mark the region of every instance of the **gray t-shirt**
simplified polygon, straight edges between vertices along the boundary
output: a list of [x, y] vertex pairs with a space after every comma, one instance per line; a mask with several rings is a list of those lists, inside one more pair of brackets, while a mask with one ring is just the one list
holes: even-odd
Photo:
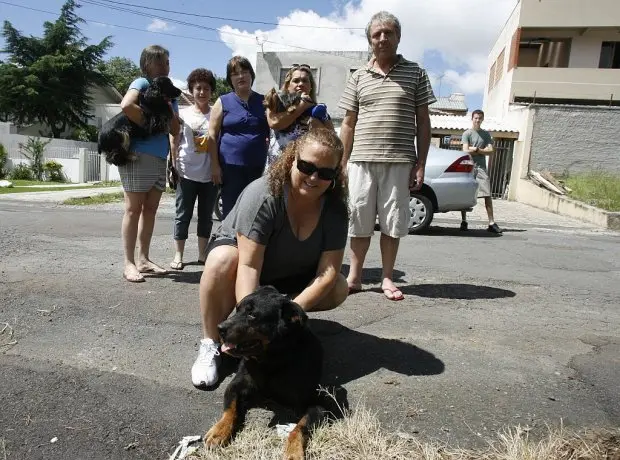
[[300, 276], [313, 276], [316, 272], [322, 252], [327, 251], [345, 249], [348, 229], [348, 213], [346, 204], [336, 199], [325, 197], [320, 218], [316, 228], [308, 238], [302, 241], [298, 240], [291, 229], [286, 209], [285, 197], [275, 197], [270, 193], [266, 175], [249, 184], [244, 190], [230, 213], [222, 223], [221, 229], [217, 232], [217, 237], [235, 238], [238, 233], [266, 247], [260, 279], [260, 285], [278, 284], [277, 281]]
[[[462, 144], [468, 143], [470, 147], [477, 147], [484, 150], [488, 145], [493, 144], [493, 139], [489, 132], [483, 129], [477, 130], [470, 128], [463, 133], [462, 138]], [[476, 165], [486, 170], [486, 155], [480, 155], [472, 154], [472, 157]]]

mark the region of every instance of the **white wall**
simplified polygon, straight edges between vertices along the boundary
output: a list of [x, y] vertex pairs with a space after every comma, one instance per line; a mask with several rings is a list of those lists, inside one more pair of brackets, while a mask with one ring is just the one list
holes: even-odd
[[[501, 118], [508, 110], [510, 98], [512, 75], [512, 71], [507, 71], [510, 60], [512, 36], [518, 27], [520, 18], [520, 3], [518, 3], [506, 23], [489, 54], [487, 61], [487, 67], [484, 96], [483, 99], [483, 109], [488, 116]], [[505, 50], [504, 65], [502, 71], [502, 76], [490, 92], [488, 87], [490, 70], [502, 50]]]
[[599, 61], [602, 42], [600, 38], [588, 36], [579, 36], [572, 39], [569, 61], [569, 67], [574, 68], [598, 68]]
[[[54, 161], [61, 164], [63, 167], [62, 172], [66, 178], [68, 182], [75, 183], [79, 183], [80, 171], [80, 163], [79, 159], [68, 159], [64, 158], [60, 159], [56, 158], [46, 158], [46, 161]], [[8, 159], [8, 169], [12, 169], [19, 164], [29, 165], [31, 163], [26, 159]]]

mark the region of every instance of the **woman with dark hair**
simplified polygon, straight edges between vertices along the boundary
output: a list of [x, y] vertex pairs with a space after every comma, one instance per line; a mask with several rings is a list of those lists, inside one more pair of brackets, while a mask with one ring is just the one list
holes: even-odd
[[180, 133], [171, 137], [171, 156], [173, 168], [178, 180], [176, 190], [176, 214], [174, 226], [175, 254], [170, 266], [173, 270], [180, 270], [184, 268], [183, 256], [190, 223], [196, 201], [198, 201], [197, 213], [198, 261], [204, 263], [207, 244], [212, 228], [212, 212], [217, 195], [217, 187], [213, 184], [210, 165], [211, 161], [207, 147], [208, 131], [211, 113], [210, 100], [216, 86], [216, 81], [212, 72], [203, 68], [192, 70], [187, 79], [188, 88], [194, 100], [193, 106], [182, 109], [179, 114], [182, 122]]
[[212, 180], [215, 184], [221, 184], [221, 191], [223, 218], [229, 213], [243, 189], [250, 183], [262, 175], [267, 155], [269, 130], [263, 105], [264, 96], [252, 90], [255, 74], [251, 64], [246, 58], [235, 56], [228, 62], [226, 80], [234, 90], [219, 97], [212, 108], [209, 130], [208, 147], [212, 160], [211, 166]]
[[288, 295], [306, 311], [316, 311], [333, 309], [342, 303], [349, 293], [345, 277], [340, 273], [348, 231], [347, 187], [345, 177], [339, 167], [343, 154], [343, 146], [335, 131], [324, 129], [311, 131], [289, 144], [282, 154], [270, 168], [269, 174], [255, 181], [244, 190], [217, 234], [212, 235], [199, 290], [203, 337], [198, 356], [192, 368], [192, 382], [198, 388], [210, 387], [218, 381], [217, 368], [219, 357], [219, 338], [217, 325], [228, 317], [236, 303], [252, 292], [260, 285], [273, 285], [283, 294]]

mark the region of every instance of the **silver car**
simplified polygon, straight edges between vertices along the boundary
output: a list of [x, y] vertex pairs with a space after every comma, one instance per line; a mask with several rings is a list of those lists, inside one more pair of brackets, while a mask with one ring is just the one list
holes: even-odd
[[[435, 213], [466, 210], [471, 211], [477, 200], [477, 193], [478, 185], [474, 176], [474, 163], [470, 155], [458, 150], [441, 149], [431, 145], [428, 154], [425, 171], [425, 179], [421, 190], [411, 193], [410, 200], [410, 211], [409, 227], [410, 233], [419, 233], [428, 228], [432, 221]], [[214, 208], [213, 218], [220, 221], [222, 216], [222, 205], [219, 193]]]
[[474, 163], [470, 155], [462, 151], [443, 149], [431, 145], [429, 151], [426, 164], [424, 183], [421, 190], [411, 193], [410, 202], [410, 216], [409, 225], [410, 233], [419, 233], [428, 228], [431, 223], [435, 213], [464, 210], [469, 211], [476, 205], [478, 185], [474, 175]]

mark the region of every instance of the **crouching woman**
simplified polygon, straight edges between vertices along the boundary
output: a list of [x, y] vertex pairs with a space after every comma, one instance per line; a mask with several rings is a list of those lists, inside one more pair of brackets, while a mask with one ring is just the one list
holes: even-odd
[[218, 381], [219, 347], [218, 324], [229, 316], [238, 301], [254, 291], [260, 285], [273, 285], [282, 293], [288, 295], [306, 311], [332, 310], [346, 299], [348, 292], [346, 280], [340, 272], [347, 238], [348, 224], [347, 188], [344, 175], [339, 167], [343, 154], [343, 145], [334, 131], [330, 130], [311, 131], [289, 144], [282, 154], [270, 168], [269, 173], [248, 185], [210, 243], [199, 290], [203, 337], [198, 356], [192, 368], [192, 382], [198, 388], [213, 386]]

